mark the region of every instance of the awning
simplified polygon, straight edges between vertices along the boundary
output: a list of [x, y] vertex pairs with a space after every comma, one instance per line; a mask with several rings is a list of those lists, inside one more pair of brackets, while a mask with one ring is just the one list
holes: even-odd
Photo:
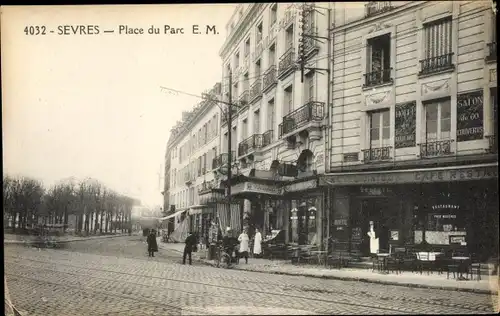
[[185, 212], [189, 209], [186, 209], [178, 211], [175, 213], [162, 218], [159, 218], [160, 221], [163, 221], [168, 219], [173, 218], [183, 213], [184, 212]]

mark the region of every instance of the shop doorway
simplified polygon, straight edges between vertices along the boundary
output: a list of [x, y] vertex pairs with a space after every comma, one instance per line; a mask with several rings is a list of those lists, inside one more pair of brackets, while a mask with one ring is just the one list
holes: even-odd
[[362, 237], [363, 241], [361, 247], [361, 252], [366, 256], [370, 256], [370, 241], [368, 234], [370, 227], [370, 222], [374, 222], [374, 228], [377, 238], [379, 238], [379, 252], [389, 252], [389, 228], [387, 224], [389, 219], [386, 216], [389, 205], [389, 200], [386, 198], [378, 198], [366, 198], [361, 200], [360, 215], [361, 215], [358, 221], [361, 225], [362, 229]]

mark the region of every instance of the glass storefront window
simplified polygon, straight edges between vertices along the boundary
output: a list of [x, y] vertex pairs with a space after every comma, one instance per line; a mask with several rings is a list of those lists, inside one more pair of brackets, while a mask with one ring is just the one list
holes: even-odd
[[317, 210], [314, 204], [315, 204], [316, 200], [314, 198], [309, 200], [301, 200], [295, 201], [298, 206], [290, 211], [290, 232], [289, 240], [293, 243], [297, 243], [301, 245], [309, 244], [309, 245], [319, 243], [316, 239], [317, 233], [317, 226], [316, 222]]

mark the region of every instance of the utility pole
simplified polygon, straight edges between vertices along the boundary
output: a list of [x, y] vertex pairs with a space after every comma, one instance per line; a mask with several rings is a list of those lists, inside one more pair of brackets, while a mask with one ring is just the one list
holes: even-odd
[[228, 162], [227, 183], [226, 181], [227, 189], [228, 210], [228, 214], [229, 226], [231, 223], [231, 188], [232, 166], [232, 71], [230, 68], [229, 73], [229, 98], [227, 106], [227, 115], [228, 137], [228, 141], [227, 145], [228, 149]]

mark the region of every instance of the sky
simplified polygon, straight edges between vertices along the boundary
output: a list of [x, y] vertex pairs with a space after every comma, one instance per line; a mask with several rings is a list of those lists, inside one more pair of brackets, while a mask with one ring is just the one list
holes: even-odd
[[[162, 204], [164, 157], [170, 130], [181, 117], [182, 112], [192, 109], [200, 100], [190, 96], [172, 94], [161, 90], [160, 85], [198, 95], [221, 80], [221, 60], [218, 53], [225, 39], [225, 26], [234, 9], [234, 5], [204, 5], [184, 4], [180, 5], [156, 5], [128, 6], [2, 7], [1, 34], [2, 78], [3, 162], [4, 174], [28, 176], [41, 180], [48, 187], [62, 179], [73, 177], [80, 179], [87, 177], [95, 178], [113, 190], [140, 199], [146, 205]], [[59, 27], [70, 32], [80, 25], [96, 25], [99, 29], [98, 35], [59, 35]], [[202, 31], [208, 25], [215, 25], [219, 34], [192, 34], [192, 25], [199, 25]], [[118, 34], [120, 24], [130, 29], [142, 28], [146, 34]], [[163, 34], [166, 23], [173, 28], [185, 28], [185, 34]], [[147, 34], [147, 29], [153, 25], [160, 28], [160, 34]], [[37, 25], [41, 33], [45, 25], [45, 35], [36, 35]], [[103, 30], [115, 30], [104, 34]]]

